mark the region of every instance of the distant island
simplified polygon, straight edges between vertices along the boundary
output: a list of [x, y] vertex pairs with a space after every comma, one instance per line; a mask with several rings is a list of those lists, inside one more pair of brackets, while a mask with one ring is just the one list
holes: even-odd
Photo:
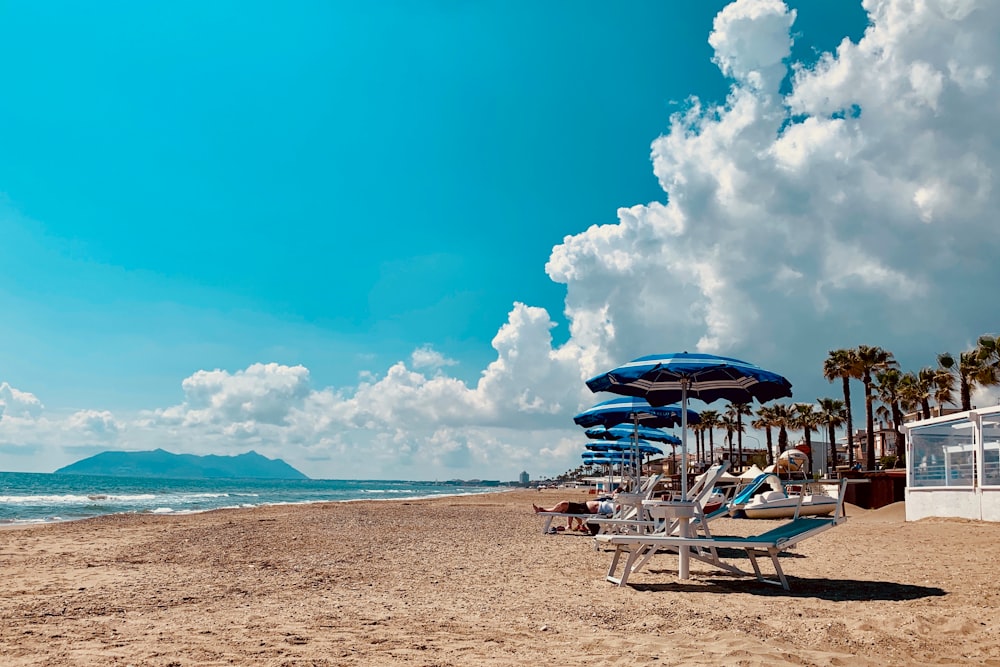
[[58, 469], [55, 473], [90, 475], [149, 477], [185, 479], [309, 479], [307, 476], [280, 459], [271, 459], [252, 451], [234, 456], [174, 454], [161, 449], [152, 451], [130, 452], [113, 451], [103, 452]]

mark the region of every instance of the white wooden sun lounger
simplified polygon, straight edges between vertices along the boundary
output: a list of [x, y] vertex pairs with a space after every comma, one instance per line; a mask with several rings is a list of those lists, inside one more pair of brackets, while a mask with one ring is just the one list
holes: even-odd
[[[808, 517], [796, 518], [766, 532], [753, 536], [724, 536], [682, 537], [670, 534], [599, 535], [596, 539], [601, 542], [615, 546], [616, 548], [606, 579], [619, 586], [626, 585], [630, 574], [641, 567], [658, 551], [671, 551], [676, 554], [678, 549], [690, 549], [690, 557], [733, 573], [754, 576], [761, 582], [779, 585], [786, 590], [790, 589], [778, 558], [779, 553], [802, 541], [845, 522], [846, 518], [843, 514], [843, 503], [848, 480], [841, 480], [837, 507], [832, 517]], [[717, 553], [717, 548], [732, 548], [745, 551], [751, 563], [753, 573], [746, 572], [721, 560]], [[763, 575], [757, 557], [768, 556], [774, 568], [777, 579], [768, 578]], [[621, 574], [615, 574], [624, 554], [627, 554]]]
[[[636, 507], [616, 502], [615, 511], [612, 515], [598, 514], [577, 514], [554, 512], [536, 512], [537, 515], [543, 517], [542, 534], [549, 534], [553, 532], [551, 524], [554, 518], [579, 519], [586, 525], [591, 522], [603, 523], [620, 521], [634, 523], [636, 519]], [[661, 475], [655, 475], [646, 479], [637, 497], [639, 501], [650, 498], [661, 478]], [[623, 497], [627, 497], [627, 494], [619, 494]]]
[[[640, 518], [634, 510], [629, 516], [620, 518], [598, 518], [591, 521], [600, 525], [600, 533], [604, 534], [617, 532], [628, 533], [651, 533], [656, 534], [660, 532], [674, 533], [678, 523], [667, 524], [663, 519], [651, 518]], [[696, 516], [703, 517], [702, 509], [704, 504], [711, 495], [716, 482], [724, 473], [729, 464], [725, 462], [710, 467], [688, 491], [688, 500], [696, 505]], [[655, 487], [651, 487], [642, 502], [652, 500], [653, 491]], [[642, 513], [648, 517], [647, 512]]]

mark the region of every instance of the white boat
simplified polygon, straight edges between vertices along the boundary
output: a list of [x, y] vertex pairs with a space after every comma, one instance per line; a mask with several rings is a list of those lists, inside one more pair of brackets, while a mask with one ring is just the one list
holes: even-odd
[[794, 517], [798, 511], [798, 516], [811, 516], [828, 515], [836, 509], [837, 499], [824, 493], [812, 493], [802, 488], [802, 495], [788, 494], [784, 490], [780, 491], [772, 490], [759, 494], [742, 507], [745, 517], [753, 519], [769, 519]]

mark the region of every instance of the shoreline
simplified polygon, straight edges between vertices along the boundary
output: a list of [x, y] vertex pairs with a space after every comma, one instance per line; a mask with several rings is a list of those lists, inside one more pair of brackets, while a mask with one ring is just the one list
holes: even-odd
[[[363, 490], [360, 497], [348, 498], [313, 498], [298, 500], [293, 499], [285, 500], [277, 499], [265, 500], [255, 503], [247, 502], [209, 507], [173, 509], [171, 500], [178, 501], [169, 494], [164, 499], [165, 506], [139, 509], [116, 509], [104, 511], [96, 511], [78, 516], [60, 517], [57, 510], [65, 505], [58, 503], [50, 503], [53, 511], [41, 517], [22, 518], [16, 517], [0, 518], [0, 530], [12, 527], [53, 525], [68, 522], [83, 521], [97, 517], [121, 514], [180, 516], [225, 510], [288, 505], [307, 505], [320, 503], [402, 501], [504, 492], [511, 489], [507, 487], [484, 486], [475, 491], [433, 493], [420, 495], [419, 491], [406, 492], [382, 490]], [[64, 498], [79, 498], [86, 497], [95, 502], [101, 500], [114, 500], [124, 505], [130, 504], [115, 493], [103, 493], [98, 497], [76, 493], [63, 494], [47, 494], [53, 497]], [[35, 497], [30, 494], [25, 498], [15, 495], [7, 503], [17, 506], [23, 501]], [[401, 483], [399, 480], [359, 480], [376, 484], [388, 484]], [[215, 497], [230, 497], [230, 492], [219, 492]], [[270, 493], [280, 495], [285, 490], [277, 490]], [[155, 496], [142, 494], [142, 499], [148, 499]], [[77, 505], [74, 509], [79, 513], [81, 505]], [[430, 484], [418, 481], [413, 484]], [[166, 479], [166, 483], [178, 480]], [[184, 496], [185, 492], [174, 492]], [[229, 483], [235, 480], [221, 480]], [[129, 493], [124, 496], [132, 497]]]
[[794, 665], [973, 664], [1000, 665], [1000, 640], [991, 629], [1000, 601], [991, 572], [1000, 524], [943, 520], [900, 521], [900, 507], [872, 511], [849, 508], [847, 523], [805, 542], [781, 557], [792, 592], [691, 564], [691, 581], [676, 580], [676, 559], [659, 555], [623, 589], [603, 580], [612, 554], [595, 550], [591, 538], [571, 532], [543, 536], [531, 505], [588, 497], [575, 489], [514, 490], [427, 499], [312, 503], [174, 515], [112, 515], [5, 531], [0, 561], [6, 575], [0, 583], [0, 663], [7, 665], [398, 665], [520, 665], [526, 660], [581, 667], [597, 660], [610, 665]]

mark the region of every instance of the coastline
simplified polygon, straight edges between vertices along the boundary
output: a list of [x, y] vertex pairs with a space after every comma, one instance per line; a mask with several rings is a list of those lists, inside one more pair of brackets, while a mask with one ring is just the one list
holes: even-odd
[[444, 483], [414, 480], [308, 480], [204, 478], [186, 479], [46, 473], [0, 473], [0, 525], [61, 523], [110, 514], [151, 513], [169, 515], [189, 514], [219, 509], [248, 508], [271, 505], [352, 501], [357, 500], [400, 500], [451, 496], [464, 493], [488, 493], [498, 491], [498, 485], [449, 481]]
[[793, 588], [790, 593], [744, 578], [733, 578], [692, 562], [692, 580], [677, 581], [675, 560], [660, 555], [624, 589], [603, 580], [611, 556], [581, 534], [542, 535], [530, 505], [587, 497], [577, 489], [519, 490], [428, 499], [318, 503], [217, 510], [185, 515], [129, 514], [23, 527], [5, 533], [0, 559], [5, 575], [0, 584], [0, 662], [6, 665], [508, 665], [542, 661], [557, 665], [736, 664], [802, 665], [963, 664], [1000, 665], [1000, 641], [991, 629], [1000, 605], [992, 571], [1000, 524], [935, 519], [905, 524], [897, 506], [871, 511], [848, 508], [848, 523], [801, 544], [782, 558]]

